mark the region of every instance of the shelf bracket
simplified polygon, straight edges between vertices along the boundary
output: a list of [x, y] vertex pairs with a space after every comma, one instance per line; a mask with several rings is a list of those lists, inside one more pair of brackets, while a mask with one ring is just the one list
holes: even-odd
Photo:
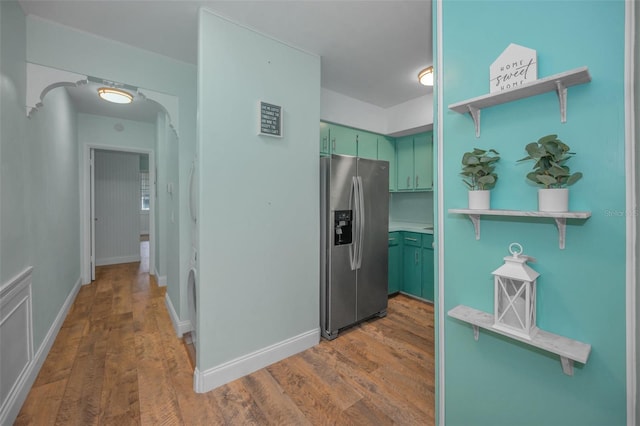
[[563, 371], [566, 375], [573, 376], [574, 366], [574, 362], [572, 359], [565, 357], [561, 356], [560, 359]]
[[479, 326], [475, 325], [472, 325], [474, 336], [475, 341], [478, 341], [479, 339]]
[[480, 215], [472, 214], [468, 214], [469, 219], [470, 219], [473, 224], [475, 232], [475, 236], [476, 240], [480, 240]]
[[467, 105], [467, 107], [468, 111], [474, 122], [475, 130], [475, 134], [476, 138], [480, 138], [480, 116], [481, 110], [470, 105]]
[[566, 218], [554, 218], [558, 229], [559, 237], [559, 248], [561, 249], [565, 249], [566, 224]]
[[561, 123], [566, 123], [566, 113], [567, 93], [567, 89], [564, 85], [562, 81], [556, 81], [556, 90], [559, 101], [560, 107], [560, 115]]

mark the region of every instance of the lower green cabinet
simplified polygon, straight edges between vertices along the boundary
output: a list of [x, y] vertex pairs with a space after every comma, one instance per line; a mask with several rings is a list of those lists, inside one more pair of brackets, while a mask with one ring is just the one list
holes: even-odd
[[434, 298], [434, 258], [433, 235], [400, 231], [389, 233], [389, 250], [388, 259], [389, 263], [388, 274], [388, 295], [399, 291], [433, 302]]
[[388, 294], [398, 293], [402, 288], [402, 246], [401, 242], [402, 234], [401, 232], [389, 232], [388, 247], [389, 247], [388, 260], [389, 265], [388, 270]]
[[434, 301], [434, 256], [433, 239], [433, 235], [423, 235], [422, 258], [422, 281], [421, 296], [422, 298], [432, 302]]
[[421, 297], [421, 291], [422, 285], [421, 281], [422, 271], [422, 233], [403, 232], [403, 236], [402, 240], [403, 246], [403, 291], [410, 294]]

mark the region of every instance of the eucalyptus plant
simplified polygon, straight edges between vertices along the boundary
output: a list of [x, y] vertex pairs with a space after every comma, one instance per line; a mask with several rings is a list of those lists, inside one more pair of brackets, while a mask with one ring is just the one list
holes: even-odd
[[527, 156], [517, 161], [535, 160], [536, 162], [533, 167], [533, 171], [529, 172], [526, 177], [535, 184], [541, 185], [547, 188], [563, 188], [572, 185], [582, 178], [582, 173], [578, 172], [572, 173], [566, 163], [575, 153], [570, 151], [570, 147], [557, 138], [557, 135], [553, 134], [542, 137], [536, 142], [532, 142], [526, 145]]
[[476, 148], [471, 152], [464, 152], [462, 159], [462, 172], [460, 173], [463, 177], [463, 181], [469, 190], [488, 190], [493, 188], [497, 182], [498, 176], [495, 172], [495, 164], [500, 158], [498, 152], [492, 149], [486, 150]]

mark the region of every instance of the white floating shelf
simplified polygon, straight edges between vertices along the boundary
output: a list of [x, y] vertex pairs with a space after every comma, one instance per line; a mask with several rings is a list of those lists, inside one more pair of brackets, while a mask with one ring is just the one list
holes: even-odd
[[492, 93], [484, 95], [449, 105], [449, 109], [462, 114], [469, 113], [474, 121], [476, 138], [480, 136], [480, 113], [482, 109], [493, 106], [529, 97], [548, 92], [556, 91], [559, 100], [560, 108], [560, 118], [562, 123], [566, 123], [566, 113], [567, 87], [590, 82], [591, 78], [587, 66], [546, 77], [510, 90]]
[[501, 329], [494, 327], [494, 315], [462, 305], [459, 305], [447, 312], [449, 316], [473, 325], [474, 337], [477, 342], [479, 335], [479, 327], [558, 355], [560, 356], [562, 368], [564, 373], [571, 376], [573, 375], [573, 362], [576, 361], [586, 365], [591, 349], [591, 345], [551, 333], [539, 329], [531, 340], [520, 336], [509, 333]]
[[457, 214], [467, 214], [474, 226], [476, 240], [480, 239], [480, 215], [493, 216], [531, 217], [549, 218], [553, 218], [557, 226], [559, 234], [559, 249], [565, 249], [566, 219], [587, 219], [592, 216], [590, 211], [557, 212], [523, 211], [517, 210], [492, 210], [470, 209], [449, 209], [447, 212]]

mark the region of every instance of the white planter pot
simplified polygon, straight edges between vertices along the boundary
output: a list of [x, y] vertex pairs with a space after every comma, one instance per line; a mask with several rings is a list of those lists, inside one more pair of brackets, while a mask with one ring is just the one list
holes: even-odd
[[538, 189], [538, 210], [545, 212], [568, 212], [568, 202], [569, 192], [568, 188], [553, 188], [549, 189]]
[[468, 208], [473, 209], [490, 210], [490, 190], [468, 190]]

